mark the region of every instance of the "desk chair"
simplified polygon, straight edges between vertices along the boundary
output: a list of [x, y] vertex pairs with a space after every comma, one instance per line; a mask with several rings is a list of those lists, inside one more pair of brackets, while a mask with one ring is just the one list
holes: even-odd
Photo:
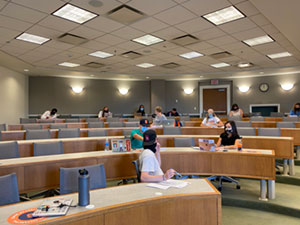
[[78, 191], [78, 182], [79, 170], [81, 169], [85, 169], [88, 171], [90, 178], [90, 190], [95, 189], [101, 188], [105, 188], [106, 186], [106, 177], [105, 173], [104, 164], [98, 164], [96, 165], [79, 167], [75, 168], [60, 168], [60, 195], [76, 192]]
[[164, 125], [163, 130], [163, 134], [166, 135], [181, 135], [181, 127], [167, 127], [169, 126], [165, 127]]
[[90, 123], [88, 122], [100, 122], [100, 119], [98, 118], [87, 118], [86, 121], [86, 122]]
[[118, 117], [110, 117], [106, 118], [106, 121], [110, 123], [111, 122], [120, 122], [120, 118]]
[[37, 121], [40, 123], [48, 123], [46, 124], [50, 123], [54, 123], [56, 121], [53, 119], [41, 119]]
[[65, 121], [67, 123], [79, 123], [80, 121], [80, 119], [78, 118], [66, 118]]
[[258, 128], [258, 136], [274, 136], [279, 137], [281, 135], [280, 130], [280, 128]]
[[106, 130], [102, 129], [91, 129], [93, 130], [88, 130], [88, 137], [101, 137], [106, 136]]
[[177, 147], [191, 147], [195, 145], [194, 142], [194, 138], [174, 138], [174, 146]]
[[122, 122], [108, 122], [108, 126], [109, 128], [114, 127], [118, 127], [116, 128], [123, 127], [124, 127], [124, 123]]
[[137, 176], [136, 180], [137, 180], [139, 184], [141, 181], [140, 179], [141, 175], [139, 168], [139, 160], [135, 160], [133, 161], [132, 162], [132, 163], [135, 167]]
[[25, 124], [22, 126], [23, 130], [38, 130], [36, 129], [41, 130], [42, 129], [42, 125], [40, 124]]
[[63, 123], [56, 123], [54, 124], [50, 124], [50, 129], [54, 129], [67, 128], [67, 124]]
[[241, 116], [232, 116], [231, 118], [229, 115], [227, 120], [230, 121], [235, 121], [236, 122], [237, 121], [241, 121]]
[[124, 125], [125, 123], [125, 127], [139, 127], [139, 122], [125, 122]]
[[256, 129], [251, 127], [238, 127], [237, 129], [240, 136], [256, 136]]
[[180, 121], [190, 121], [190, 117], [188, 116], [181, 116], [180, 119]]
[[0, 186], [1, 190], [0, 195], [0, 205], [4, 205], [9, 204], [16, 203], [20, 201], [18, 187], [17, 178], [15, 173], [11, 173], [13, 174], [10, 174], [3, 176], [0, 177]]
[[292, 121], [297, 122], [298, 121], [298, 117], [297, 116], [293, 116], [291, 117], [283, 117], [283, 122], [291, 122]]
[[271, 112], [270, 115], [270, 117], [283, 117], [284, 115], [284, 113], [282, 112]]
[[49, 129], [40, 129], [38, 130], [26, 130], [26, 140], [30, 140], [43, 139], [49, 139], [51, 138], [51, 134]]
[[36, 123], [36, 119], [32, 118], [20, 118], [20, 124], [27, 124]]
[[241, 188], [240, 185], [239, 181], [236, 180], [230, 177], [224, 176], [211, 176], [206, 179], [210, 180], [208, 181], [217, 180], [219, 181], [218, 185], [218, 189], [221, 193], [222, 189], [222, 183], [224, 180], [229, 182], [231, 183], [235, 183], [236, 185], [236, 189], [240, 189]]
[[138, 118], [128, 118], [128, 122], [139, 122], [141, 120]]
[[235, 121], [237, 127], [251, 127], [251, 122], [249, 121]]
[[63, 148], [63, 144], [62, 141], [57, 141], [59, 142], [46, 142], [42, 143], [42, 142], [33, 143], [34, 156], [54, 155], [57, 154], [64, 154]]
[[14, 142], [0, 142], [0, 159], [19, 158], [19, 154], [18, 145], [17, 141], [12, 141]]
[[96, 122], [88, 122], [88, 128], [104, 128], [104, 122], [98, 122], [100, 121]]
[[295, 123], [293, 122], [278, 122], [276, 123], [277, 127], [278, 128], [295, 128]]
[[0, 131], [6, 131], [6, 124], [0, 124]]
[[251, 118], [250, 116], [250, 121], [264, 121], [264, 117], [260, 116], [252, 116]]
[[58, 132], [58, 138], [69, 138], [80, 137], [80, 128], [60, 128]]

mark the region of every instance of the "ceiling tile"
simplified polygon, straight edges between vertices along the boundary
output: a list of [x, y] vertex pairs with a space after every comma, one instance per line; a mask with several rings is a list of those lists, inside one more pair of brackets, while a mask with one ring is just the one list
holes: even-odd
[[4, 8], [7, 3], [8, 5], [8, 2], [3, 0], [0, 0], [0, 11]]
[[253, 29], [252, 29], [236, 33], [232, 34], [232, 36], [241, 41], [244, 40], [250, 39], [253, 38], [263, 36], [267, 34], [260, 28], [255, 28]]
[[153, 15], [172, 7], [176, 5], [176, 3], [170, 0], [162, 0], [164, 1], [158, 0], [150, 0], [152, 1], [146, 0], [133, 0], [126, 4], [148, 15]]
[[260, 27], [268, 34], [271, 35], [275, 33], [278, 33], [279, 31], [276, 27], [271, 24], [266, 25]]
[[25, 22], [17, 19], [8, 17], [6, 16], [0, 15], [0, 27], [4, 27], [10, 29], [19, 31], [23, 31], [27, 29], [33, 25], [32, 23]]
[[88, 42], [81, 45], [79, 46], [86, 48], [88, 48], [95, 51], [104, 49], [105, 48], [109, 47], [110, 46], [104, 43], [99, 42], [92, 40]]
[[215, 53], [222, 52], [222, 49], [215, 47], [207, 49], [203, 49], [201, 53], [205, 54], [206, 55], [210, 55]]
[[68, 32], [73, 29], [80, 26], [79, 24], [69, 21], [65, 19], [60, 18], [55, 16], [49, 15], [48, 17], [39, 22], [39, 25], [47, 27], [53, 29], [63, 32], [63, 33]]
[[219, 10], [223, 8], [229, 7], [231, 4], [226, 0], [208, 0], [210, 1], [204, 0], [191, 0], [187, 2], [182, 4], [184, 7], [195, 13], [199, 16], [202, 16], [208, 13], [210, 13]]
[[135, 23], [131, 24], [131, 26], [137, 29], [147, 33], [151, 33], [162, 29], [168, 27], [168, 25], [154, 18], [150, 17], [149, 18], [143, 19]]
[[55, 30], [51, 29], [38, 25], [34, 25], [34, 26], [27, 30], [26, 33], [30, 33], [31, 34], [40, 36], [52, 39], [54, 39], [58, 37], [62, 34], [63, 34], [62, 32]]
[[29, 49], [25, 49], [14, 46], [6, 45], [2, 47], [1, 46], [1, 50], [9, 54], [14, 56], [18, 56], [23, 54], [27, 52], [28, 50]]
[[[97, 14], [101, 16], [106, 13], [121, 5], [123, 5], [119, 2], [114, 0], [104, 0], [98, 1], [99, 2], [103, 3], [102, 4], [102, 5], [98, 7], [92, 5], [93, 1], [88, 1], [76, 0], [71, 0], [71, 2], [70, 3], [87, 10]], [[94, 1], [94, 2], [98, 2], [97, 1]]]
[[212, 28], [215, 26], [204, 19], [200, 17], [197, 18], [193, 19], [183, 23], [175, 25], [177, 28], [191, 34], [197, 32], [210, 28]]
[[7, 29], [9, 28], [0, 27], [0, 31], [1, 35], [0, 36], [0, 40], [2, 40], [4, 42], [8, 42], [12, 40], [17, 36], [21, 33], [20, 32], [15, 30]]
[[198, 43], [197, 43], [186, 46], [189, 49], [200, 52], [201, 54], [202, 52], [202, 50], [214, 47], [214, 46], [208, 43], [208, 42], [203, 41]]
[[40, 45], [32, 43], [19, 40], [15, 39], [13, 40], [12, 40], [6, 45], [11, 46], [18, 47], [22, 49], [31, 50], [36, 48], [40, 46]]
[[90, 40], [105, 34], [104, 32], [98, 31], [94, 29], [89, 28], [84, 25], [82, 25], [70, 31], [69, 32], [69, 33], [79, 36], [89, 39], [90, 39]]
[[[176, 6], [172, 8], [155, 15], [154, 17], [162, 21], [171, 25], [174, 25], [192, 19], [196, 17], [196, 15], [192, 13], [183, 7], [181, 6]], [[179, 16], [173, 16], [175, 15], [181, 15]]]
[[211, 28], [206, 30], [195, 33], [193, 35], [197, 37], [201, 40], [208, 40], [212, 39], [226, 35], [226, 33], [218, 28], [216, 26], [215, 28]]
[[246, 0], [229, 0], [232, 4], [236, 4], [244, 1]]
[[255, 15], [260, 13], [254, 5], [249, 1], [246, 1], [235, 5], [240, 11], [248, 17], [251, 16]]
[[48, 14], [50, 14], [56, 10], [64, 5], [65, 3], [59, 0], [44, 1], [38, 0], [14, 0], [10, 1], [13, 2], [17, 4], [22, 5], [26, 7], [44, 12]]
[[229, 36], [222, 36], [224, 37], [219, 37], [215, 39], [208, 40], [207, 42], [215, 46], [217, 46], [222, 47], [223, 45], [232, 43], [237, 42], [237, 40]]
[[265, 25], [270, 24], [270, 21], [265, 17], [261, 14], [256, 15], [252, 16], [251, 15], [250, 20], [251, 20], [256, 24], [259, 26], [261, 26]]
[[119, 37], [123, 39], [132, 39], [145, 35], [145, 33], [130, 27], [131, 26], [127, 26], [110, 33], [112, 34]]
[[3, 15], [15, 18], [26, 22], [35, 23], [39, 22], [41, 20], [47, 16], [47, 14], [21, 6], [13, 3], [9, 3], [0, 13], [2, 15]]
[[122, 27], [124, 27], [124, 25], [107, 18], [101, 16], [85, 23], [85, 26], [90, 27], [90, 28], [105, 32], [111, 32], [115, 30], [119, 29]]
[[178, 37], [185, 35], [186, 35], [186, 33], [174, 27], [170, 27], [172, 26], [169, 27], [153, 33], [153, 35], [157, 36], [158, 37], [162, 38], [166, 40], [170, 40], [175, 38]]
[[97, 39], [94, 40], [97, 41], [104, 43], [108, 45], [114, 45], [127, 41], [125, 40], [110, 34], [106, 34], [102, 36], [97, 38]]
[[117, 47], [119, 47], [127, 51], [132, 51], [143, 48], [143, 45], [130, 41], [126, 42], [124, 42], [120, 44], [117, 45]]
[[176, 48], [179, 46], [175, 44], [167, 41], [164, 42], [162, 42], [151, 46], [152, 48], [157, 49], [161, 51], [168, 51], [170, 49]]
[[73, 45], [61, 42], [54, 40], [50, 40], [52, 41], [49, 41], [44, 44], [45, 46], [57, 49], [64, 50], [68, 49], [75, 46], [73, 46]]
[[68, 49], [68, 51], [73, 52], [85, 54], [90, 54], [92, 52], [91, 49], [86, 48], [79, 46], [78, 46]]
[[244, 19], [241, 19], [224, 24], [219, 26], [219, 28], [228, 33], [228, 34], [232, 34], [238, 32], [247, 30], [252, 29], [257, 27], [258, 26], [247, 18], [242, 18]]

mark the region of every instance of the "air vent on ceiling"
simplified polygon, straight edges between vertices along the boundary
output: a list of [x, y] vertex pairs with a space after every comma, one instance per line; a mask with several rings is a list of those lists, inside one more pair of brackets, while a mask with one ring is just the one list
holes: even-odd
[[133, 8], [126, 5], [122, 5], [108, 12], [107, 17], [123, 24], [125, 24], [127, 25], [137, 21], [145, 17], [144, 13], [141, 12]]
[[66, 33], [58, 37], [58, 39], [59, 41], [74, 45], [79, 45], [89, 41], [89, 40], [83, 37], [82, 37], [68, 33]]
[[178, 45], [183, 46], [184, 46], [196, 43], [197, 42], [199, 42], [199, 39], [191, 35], [188, 34], [186, 35], [175, 38], [170, 42], [172, 42]]
[[170, 69], [176, 68], [180, 66], [179, 64], [172, 62], [170, 63], [169, 63], [161, 65], [161, 67], [167, 68]]
[[83, 66], [94, 68], [100, 68], [106, 65], [99, 63], [95, 62], [91, 62], [86, 64]]
[[226, 51], [225, 52], [221, 52], [215, 53], [209, 56], [215, 59], [221, 59], [227, 57], [232, 56], [232, 54]]
[[122, 56], [127, 58], [134, 59], [142, 56], [142, 54], [132, 51], [130, 51], [123, 53]]

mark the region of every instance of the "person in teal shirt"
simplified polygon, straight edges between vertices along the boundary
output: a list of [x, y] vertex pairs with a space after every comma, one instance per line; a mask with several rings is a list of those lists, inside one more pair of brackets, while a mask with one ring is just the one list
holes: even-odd
[[141, 119], [140, 122], [139, 129], [132, 130], [130, 138], [131, 142], [131, 148], [134, 149], [142, 149], [143, 147], [143, 133], [147, 130], [150, 125], [149, 120], [145, 119]]

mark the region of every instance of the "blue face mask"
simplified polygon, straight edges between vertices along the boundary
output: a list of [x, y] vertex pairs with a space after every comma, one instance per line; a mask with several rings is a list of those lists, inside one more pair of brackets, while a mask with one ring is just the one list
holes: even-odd
[[140, 111], [144, 111], [144, 108], [140, 108]]
[[208, 114], [209, 119], [210, 118], [213, 118], [213, 114]]
[[143, 126], [142, 125], [141, 130], [143, 133], [148, 130], [148, 128]]

